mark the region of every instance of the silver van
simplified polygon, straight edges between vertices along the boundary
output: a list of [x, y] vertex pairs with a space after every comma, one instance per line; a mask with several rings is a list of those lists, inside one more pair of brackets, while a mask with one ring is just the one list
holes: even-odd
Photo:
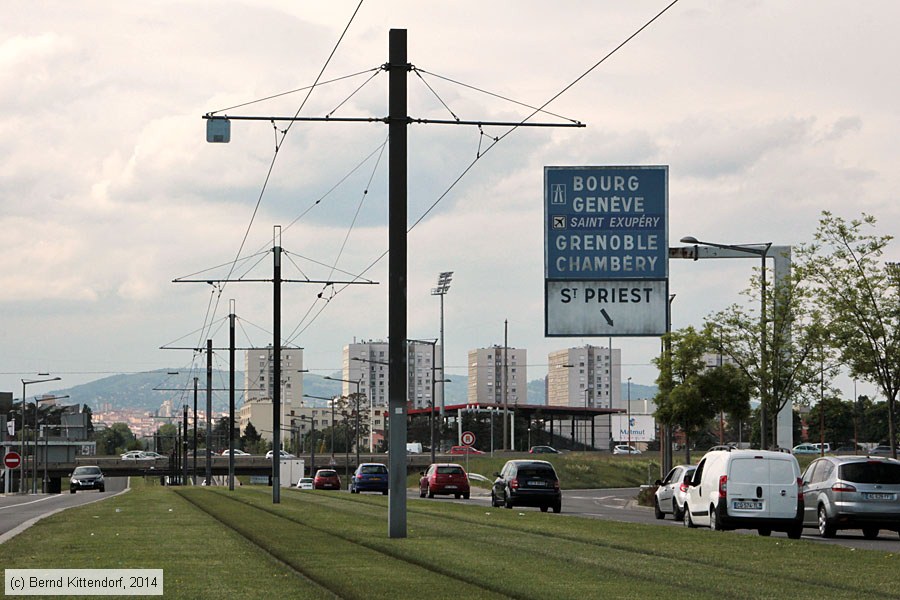
[[709, 451], [700, 461], [689, 482], [684, 513], [684, 524], [688, 527], [707, 526], [714, 530], [755, 529], [763, 536], [768, 536], [773, 531], [784, 531], [794, 540], [802, 535], [804, 507], [799, 465], [795, 457], [788, 453], [754, 450]]

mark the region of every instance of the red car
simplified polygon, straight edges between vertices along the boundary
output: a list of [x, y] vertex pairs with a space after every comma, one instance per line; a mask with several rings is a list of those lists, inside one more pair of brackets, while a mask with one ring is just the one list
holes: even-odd
[[449, 451], [449, 454], [453, 455], [457, 455], [462, 454], [462, 455], [469, 454], [475, 455], [476, 454], [484, 454], [484, 452], [477, 449], [471, 446], [452, 446]]
[[338, 473], [332, 469], [319, 469], [315, 475], [313, 485], [314, 489], [320, 489], [341, 490], [341, 483]]
[[419, 485], [420, 497], [426, 497], [433, 498], [436, 494], [447, 495], [454, 495], [457, 499], [461, 498], [470, 499], [470, 487], [468, 477], [462, 466], [450, 463], [436, 463], [429, 466], [428, 470], [421, 473]]

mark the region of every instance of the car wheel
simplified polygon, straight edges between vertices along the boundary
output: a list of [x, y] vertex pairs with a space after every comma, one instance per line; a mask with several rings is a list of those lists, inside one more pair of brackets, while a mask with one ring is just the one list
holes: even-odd
[[460, 499], [461, 495], [462, 494], [454, 494], [455, 499]]
[[772, 530], [769, 528], [758, 528], [758, 533], [760, 536], [767, 537], [771, 536]]
[[559, 502], [554, 505], [553, 506], [553, 512], [558, 514], [559, 513], [561, 512], [561, 502]]
[[862, 529], [864, 538], [869, 540], [876, 539], [881, 531], [877, 528], [871, 527], [865, 527]]
[[462, 498], [467, 500], [470, 499], [470, 493], [468, 492], [466, 492], [461, 496], [464, 497]]
[[508, 510], [513, 508], [513, 503], [511, 498], [507, 495], [505, 495], [505, 506]]
[[656, 519], [660, 520], [665, 518], [665, 514], [662, 511], [660, 507], [658, 497], [654, 501], [654, 514]]
[[420, 488], [420, 498], [425, 498], [426, 496], [426, 492], [424, 489]]
[[74, 489], [70, 489], [70, 493], [72, 494], [75, 494], [76, 492], [76, 490]]
[[710, 529], [716, 531], [722, 531], [721, 524], [718, 518], [717, 512], [715, 507], [711, 505], [710, 507], [709, 518], [710, 522], [709, 523]]
[[688, 528], [695, 528], [696, 526], [692, 520], [689, 508], [688, 509], [687, 504], [685, 507], [683, 521], [684, 526]]
[[787, 534], [790, 539], [800, 539], [802, 535], [803, 529], [802, 523], [799, 524], [792, 527], [787, 531]]
[[102, 493], [105, 492], [105, 486], [101, 486], [98, 491]]
[[492, 489], [491, 496], [491, 506], [495, 508], [500, 506], [500, 501], [499, 503], [495, 496], [493, 491]]
[[430, 498], [434, 498], [435, 494], [431, 489], [429, 484], [428, 491], [428, 497]]
[[673, 497], [673, 516], [674, 520], [678, 521], [683, 520], [684, 514], [684, 509], [679, 507], [676, 500]]
[[540, 511], [543, 512], [548, 512], [549, 508], [547, 505], [541, 505], [540, 507]]
[[835, 536], [836, 532], [836, 527], [832, 521], [828, 517], [824, 504], [818, 508], [818, 528], [821, 536], [827, 538], [831, 538]]

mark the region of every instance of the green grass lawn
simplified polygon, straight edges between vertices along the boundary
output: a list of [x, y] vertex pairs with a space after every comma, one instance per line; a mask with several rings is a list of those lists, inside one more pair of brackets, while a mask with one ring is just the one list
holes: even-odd
[[0, 547], [0, 563], [6, 568], [163, 568], [167, 598], [283, 598], [448, 599], [471, 598], [576, 599], [668, 597], [677, 589], [695, 598], [777, 598], [800, 595], [818, 598], [896, 598], [900, 593], [900, 557], [884, 552], [855, 550], [806, 541], [585, 519], [542, 513], [534, 509], [510, 510], [414, 499], [408, 501], [408, 537], [389, 540], [386, 496], [284, 490], [279, 505], [272, 505], [271, 488], [246, 486], [233, 492], [218, 488], [162, 488], [136, 480], [133, 492], [53, 515]]

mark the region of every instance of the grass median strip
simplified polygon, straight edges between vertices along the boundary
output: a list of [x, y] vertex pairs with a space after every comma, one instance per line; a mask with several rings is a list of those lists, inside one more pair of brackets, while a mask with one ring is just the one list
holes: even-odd
[[47, 518], [0, 546], [0, 564], [5, 568], [30, 568], [102, 569], [143, 568], [163, 569], [165, 596], [172, 598], [259, 598], [262, 590], [272, 598], [323, 599], [334, 598], [333, 594], [310, 581], [300, 578], [292, 571], [166, 488], [145, 484], [140, 478], [133, 478], [133, 491], [85, 506], [70, 509]]

